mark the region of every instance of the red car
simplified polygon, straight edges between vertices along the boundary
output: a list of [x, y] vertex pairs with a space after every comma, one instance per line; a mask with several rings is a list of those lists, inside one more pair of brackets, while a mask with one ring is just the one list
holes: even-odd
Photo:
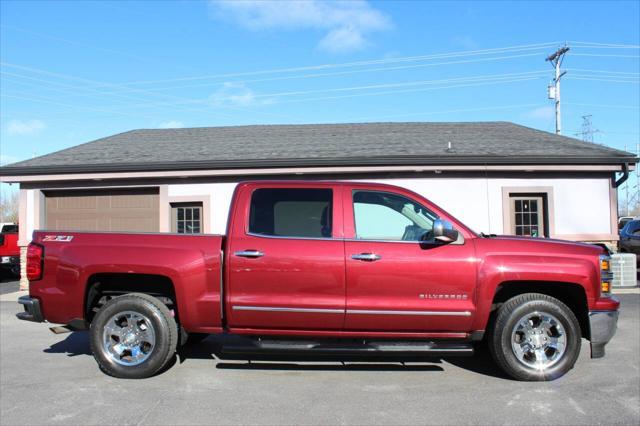
[[18, 225], [14, 224], [2, 224], [2, 227], [0, 231], [0, 274], [4, 277], [9, 276], [13, 278], [20, 276], [20, 250], [18, 246]]
[[472, 355], [474, 343], [486, 338], [496, 363], [508, 374], [519, 380], [553, 380], [571, 370], [579, 355], [581, 338], [590, 339], [592, 358], [604, 357], [604, 347], [615, 333], [619, 303], [610, 293], [609, 258], [601, 247], [554, 240], [478, 235], [437, 206], [413, 192], [388, 185], [357, 183], [260, 181], [238, 184], [233, 198], [226, 236], [212, 235], [95, 233], [36, 231], [28, 250], [27, 274], [30, 281], [30, 295], [19, 300], [26, 310], [17, 315], [20, 319], [65, 324], [68, 329], [89, 329], [92, 352], [102, 370], [115, 377], [136, 378], [152, 376], [164, 367], [187, 336], [221, 335], [222, 352], [252, 356], [257, 353], [344, 355], [350, 354], [443, 356]]

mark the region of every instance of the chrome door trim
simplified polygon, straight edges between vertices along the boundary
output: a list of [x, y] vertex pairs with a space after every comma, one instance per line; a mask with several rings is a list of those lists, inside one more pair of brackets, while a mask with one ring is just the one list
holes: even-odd
[[348, 314], [356, 314], [379, 315], [408, 315], [431, 316], [462, 316], [466, 317], [471, 316], [471, 311], [417, 311], [395, 310], [365, 310], [349, 309], [345, 312]]
[[244, 311], [252, 311], [275, 312], [281, 312], [304, 313], [319, 313], [342, 314], [346, 313], [344, 309], [334, 309], [312, 308], [283, 307], [252, 306], [233, 306], [233, 310]]
[[251, 258], [256, 258], [263, 257], [264, 253], [258, 250], [241, 250], [243, 251], [238, 251], [234, 252], [234, 256], [240, 257]]
[[381, 259], [381, 256], [377, 254], [373, 253], [358, 253], [360, 254], [355, 254], [351, 255], [351, 259], [355, 260], [359, 260], [369, 262], [373, 262]]

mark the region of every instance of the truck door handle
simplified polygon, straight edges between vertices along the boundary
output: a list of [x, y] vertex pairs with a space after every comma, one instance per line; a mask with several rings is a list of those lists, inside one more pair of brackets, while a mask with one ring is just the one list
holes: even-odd
[[258, 258], [264, 256], [264, 253], [258, 250], [244, 250], [242, 251], [238, 251], [234, 253], [235, 256], [249, 258]]
[[358, 254], [353, 254], [351, 257], [352, 259], [370, 262], [376, 261], [382, 258], [381, 257], [381, 256], [374, 253], [362, 253]]

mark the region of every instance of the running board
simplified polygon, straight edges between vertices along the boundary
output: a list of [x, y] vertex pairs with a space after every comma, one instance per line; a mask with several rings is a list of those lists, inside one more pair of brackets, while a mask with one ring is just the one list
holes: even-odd
[[418, 356], [472, 356], [474, 352], [473, 345], [469, 342], [437, 341], [395, 341], [373, 340], [347, 341], [320, 341], [298, 340], [282, 340], [259, 338], [234, 338], [224, 341], [221, 348], [221, 352], [227, 354], [287, 354], [332, 355], [364, 355], [369, 354], [374, 356], [387, 355], [399, 356], [403, 355]]

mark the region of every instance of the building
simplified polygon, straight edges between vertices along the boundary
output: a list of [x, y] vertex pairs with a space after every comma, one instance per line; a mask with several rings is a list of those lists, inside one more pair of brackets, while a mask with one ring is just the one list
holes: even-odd
[[418, 192], [443, 207], [478, 232], [525, 235], [583, 241], [611, 243], [617, 241], [617, 187], [627, 178], [637, 159], [633, 154], [505, 122], [479, 122], [475, 123], [386, 123], [252, 126], [173, 129], [134, 130], [0, 168], [0, 179], [20, 186], [20, 246], [25, 247], [34, 229], [70, 230], [224, 233], [230, 200], [236, 183], [248, 179], [350, 179], [392, 183]]

